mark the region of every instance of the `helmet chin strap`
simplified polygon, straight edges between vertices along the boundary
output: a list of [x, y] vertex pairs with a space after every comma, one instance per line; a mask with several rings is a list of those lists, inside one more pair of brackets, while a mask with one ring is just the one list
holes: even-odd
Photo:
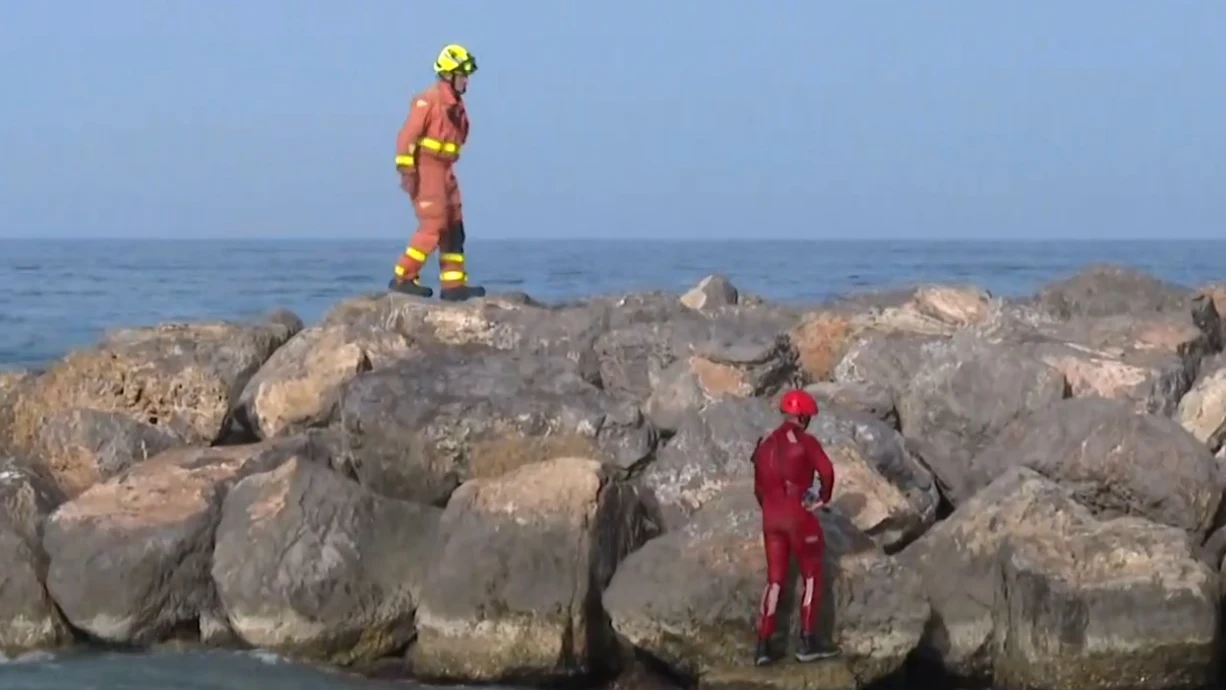
[[445, 78], [445, 80], [452, 88], [456, 93], [462, 95], [466, 92], [466, 88], [459, 88], [456, 83], [457, 72], [449, 72]]

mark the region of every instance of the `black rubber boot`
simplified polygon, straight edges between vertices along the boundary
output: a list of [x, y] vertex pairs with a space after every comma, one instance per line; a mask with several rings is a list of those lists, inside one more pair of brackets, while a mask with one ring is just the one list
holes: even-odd
[[802, 634], [797, 649], [795, 656], [799, 662], [805, 663], [837, 656], [842, 652], [834, 645], [819, 640], [813, 635]]
[[443, 288], [440, 292], [440, 299], [448, 301], [464, 301], [473, 298], [485, 297], [486, 293], [485, 287], [480, 286], [468, 285], [464, 286], [449, 288]]
[[393, 278], [388, 285], [388, 289], [391, 291], [413, 296], [428, 298], [432, 296], [433, 292], [432, 288], [422, 285], [416, 280], [409, 281]]
[[759, 641], [756, 648], [754, 662], [756, 666], [764, 666], [770, 664], [773, 660], [770, 651], [768, 641]]

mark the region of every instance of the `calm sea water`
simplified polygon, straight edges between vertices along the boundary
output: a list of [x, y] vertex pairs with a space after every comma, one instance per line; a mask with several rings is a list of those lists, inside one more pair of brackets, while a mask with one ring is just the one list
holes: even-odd
[[[1106, 261], [1136, 266], [1170, 280], [1191, 285], [1214, 279], [1226, 279], [1225, 241], [967, 243], [963, 242], [719, 242], [551, 241], [472, 242], [469, 249], [470, 273], [492, 290], [523, 290], [539, 299], [552, 300], [638, 289], [685, 289], [708, 273], [723, 272], [744, 290], [782, 301], [813, 301], [849, 291], [930, 281], [975, 282], [1002, 296], [1030, 293], [1043, 282], [1075, 271], [1088, 262]], [[183, 319], [242, 318], [284, 305], [309, 322], [345, 296], [384, 288], [402, 244], [386, 240], [312, 241], [0, 241], [0, 367], [38, 366], [74, 347], [91, 344], [105, 328]]]
[[[723, 272], [744, 290], [781, 301], [815, 301], [854, 290], [931, 282], [972, 282], [1003, 296], [1032, 293], [1043, 282], [1070, 274], [1089, 262], [1110, 262], [1134, 266], [1171, 281], [1191, 285], [1226, 278], [1226, 241], [968, 243], [964, 242], [630, 242], [577, 241], [473, 242], [470, 247], [470, 272], [492, 290], [521, 290], [546, 301], [640, 289], [683, 290], [708, 273]], [[344, 241], [156, 242], [132, 241], [0, 241], [0, 368], [41, 366], [72, 348], [91, 344], [105, 328], [188, 319], [243, 318], [286, 306], [310, 322], [340, 300], [360, 292], [383, 289], [402, 244], [395, 241], [361, 240]], [[187, 690], [354, 690], [392, 687], [283, 663], [270, 656], [200, 653], [139, 656], [92, 655], [0, 662], [0, 688], [7, 690], [158, 690], [171, 687]]]

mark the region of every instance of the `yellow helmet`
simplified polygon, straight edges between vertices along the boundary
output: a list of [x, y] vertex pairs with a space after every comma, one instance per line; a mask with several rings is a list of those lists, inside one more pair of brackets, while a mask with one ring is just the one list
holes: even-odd
[[466, 75], [470, 75], [477, 71], [477, 65], [474, 56], [464, 47], [458, 44], [449, 44], [441, 50], [434, 65], [435, 72], [440, 75], [458, 72]]

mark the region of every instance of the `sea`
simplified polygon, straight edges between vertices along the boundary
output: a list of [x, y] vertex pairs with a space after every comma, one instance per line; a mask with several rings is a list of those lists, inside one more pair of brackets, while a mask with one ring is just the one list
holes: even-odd
[[[1113, 263], [1138, 268], [1166, 280], [1190, 286], [1226, 279], [1226, 240], [1082, 241], [843, 241], [561, 240], [483, 241], [475, 237], [467, 247], [471, 277], [493, 292], [520, 291], [546, 302], [639, 290], [683, 291], [708, 274], [725, 274], [740, 290], [785, 303], [814, 303], [854, 291], [893, 288], [931, 282], [978, 284], [998, 296], [1024, 296], [1091, 263]], [[403, 244], [397, 239], [187, 241], [183, 240], [0, 240], [0, 368], [40, 368], [72, 349], [91, 345], [106, 329], [185, 320], [252, 318], [282, 306], [311, 323], [339, 301], [361, 293], [383, 290]], [[365, 680], [290, 663], [266, 653], [166, 652], [144, 655], [76, 652], [62, 656], [39, 654], [0, 660], [0, 690], [368, 690], [405, 685]], [[432, 282], [438, 271], [432, 267], [424, 276]]]

